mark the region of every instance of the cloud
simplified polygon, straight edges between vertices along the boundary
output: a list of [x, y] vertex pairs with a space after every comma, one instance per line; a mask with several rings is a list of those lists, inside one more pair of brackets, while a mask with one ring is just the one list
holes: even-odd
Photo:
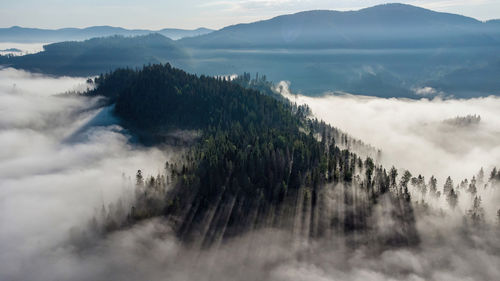
[[[44, 43], [11, 43], [0, 42], [0, 55], [22, 55], [31, 54], [43, 51], [43, 49]], [[15, 51], [13, 51], [9, 49], [18, 49]]]
[[[85, 85], [85, 79], [65, 78], [52, 78], [11, 69], [2, 69], [0, 73], [0, 146], [4, 148], [0, 152], [0, 230], [0, 280], [27, 280], [40, 279], [34, 275], [30, 278], [23, 278], [28, 265], [52, 255], [57, 254], [71, 227], [80, 226], [94, 214], [96, 207], [116, 201], [124, 192], [124, 181], [121, 174], [134, 175], [137, 168], [156, 174], [168, 157], [158, 149], [133, 148], [128, 142], [128, 137], [115, 126], [96, 128], [81, 132], [77, 142], [65, 142], [66, 138], [76, 132], [99, 113], [101, 109], [95, 109], [98, 100], [79, 97], [64, 97], [56, 95], [69, 90], [78, 89]], [[35, 267], [28, 267], [35, 274], [40, 270]]]
[[206, 2], [199, 5], [200, 8], [215, 7], [220, 9], [225, 12], [237, 12], [241, 13], [245, 12], [247, 13], [249, 12], [266, 11], [266, 12], [279, 10], [280, 11], [285, 11], [294, 7], [304, 2], [308, 2], [309, 1], [293, 0], [238, 0], [236, 1], [216, 1]]
[[430, 9], [451, 8], [463, 6], [478, 6], [495, 3], [495, 1], [493, 0], [443, 0], [439, 1], [431, 0], [432, 1], [426, 0], [417, 0], [415, 1], [410, 1], [409, 0], [410, 4], [418, 5]]
[[414, 91], [417, 95], [425, 97], [427, 96], [431, 96], [431, 97], [436, 95], [439, 93], [436, 89], [427, 86], [427, 87], [418, 88], [414, 89]]
[[[373, 6], [387, 3], [387, 1], [373, 0], [358, 0], [354, 1], [350, 0], [342, 0], [333, 2], [324, 0], [233, 0], [220, 1], [206, 1], [198, 6], [201, 7], [227, 7], [227, 10], [238, 10], [242, 11], [263, 10], [269, 9], [281, 11], [288, 10], [297, 12], [303, 10], [319, 9], [342, 10], [356, 10]], [[403, 3], [423, 7], [430, 9], [456, 9], [462, 7], [479, 7], [487, 5], [494, 4], [495, 0], [480, 0], [470, 1], [462, 0], [458, 1], [454, 0], [453, 1], [445, 0], [440, 1], [430, 0], [410, 0], [406, 1], [400, 1]]]
[[[122, 129], [109, 121], [109, 109], [97, 109], [98, 99], [56, 95], [76, 87], [80, 89], [87, 87], [83, 78], [52, 78], [10, 69], [0, 70], [0, 146], [6, 148], [0, 151], [0, 280], [180, 280], [347, 280], [494, 280], [500, 273], [500, 236], [491, 223], [495, 218], [489, 216], [489, 224], [476, 229], [464, 226], [462, 210], [453, 215], [446, 211], [416, 209], [418, 230], [423, 242], [416, 248], [380, 248], [375, 245], [346, 246], [344, 235], [335, 233], [322, 239], [314, 239], [275, 229], [258, 229], [206, 249], [186, 247], [177, 238], [168, 219], [156, 218], [96, 238], [88, 244], [75, 244], [75, 238], [100, 207], [112, 203], [132, 192], [131, 176], [140, 168], [147, 174], [157, 174], [165, 162], [176, 154], [163, 149], [138, 147], [131, 144]], [[498, 98], [463, 100], [419, 100], [380, 99], [345, 95], [319, 98], [295, 97], [299, 101], [309, 102], [318, 115], [358, 137], [373, 141], [388, 154], [386, 161], [426, 170], [425, 165], [437, 161], [432, 168], [443, 174], [448, 172], [441, 161], [467, 175], [477, 163], [488, 162], [497, 155], [498, 104]], [[467, 113], [481, 114], [481, 122], [472, 134], [467, 127], [460, 133], [440, 121]], [[498, 207], [500, 188], [480, 190], [484, 206], [491, 216]], [[387, 201], [372, 213], [382, 227], [391, 222], [383, 219]], [[447, 148], [450, 142], [454, 143], [460, 138], [458, 149], [471, 149], [477, 158]], [[442, 127], [448, 130], [444, 144], [440, 144]], [[330, 205], [338, 208], [341, 203], [332, 195]], [[363, 233], [353, 233], [359, 240], [363, 241]], [[469, 198], [461, 196], [465, 207]], [[330, 187], [333, 194], [342, 189]], [[88, 123], [101, 125], [92, 128]]]
[[[309, 105], [316, 116], [357, 138], [382, 150], [382, 160], [385, 166], [393, 166], [408, 169], [415, 174], [421, 174], [427, 177], [434, 175], [439, 178], [442, 183], [447, 176], [451, 176], [457, 181], [471, 177], [482, 167], [489, 169], [500, 164], [500, 117], [497, 112], [500, 107], [500, 98], [492, 96], [483, 98], [467, 99], [443, 99], [439, 98], [414, 100], [393, 98], [389, 99], [361, 96], [328, 94], [321, 97], [310, 97], [299, 95], [286, 95], [292, 100], [300, 104], [305, 103]], [[475, 115], [480, 115], [481, 119], [477, 126], [458, 127], [447, 125], [445, 120], [459, 116]], [[423, 89], [425, 93], [433, 92], [433, 89]]]

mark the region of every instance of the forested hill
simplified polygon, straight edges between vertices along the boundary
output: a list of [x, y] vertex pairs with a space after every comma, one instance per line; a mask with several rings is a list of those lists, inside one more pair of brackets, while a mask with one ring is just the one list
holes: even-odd
[[186, 37], [197, 36], [212, 32], [213, 30], [202, 28], [191, 30], [168, 28], [155, 31], [151, 30], [137, 29], [132, 30], [118, 27], [106, 26], [95, 26], [84, 28], [73, 28], [51, 29], [28, 28], [16, 26], [13, 26], [9, 28], [0, 28], [0, 42], [15, 42], [26, 43], [53, 42], [57, 42], [75, 40], [85, 40], [97, 37], [105, 37], [117, 35], [126, 36], [134, 36], [145, 35], [153, 33], [158, 33], [174, 40]]
[[489, 46], [498, 46], [500, 31], [494, 28], [494, 22], [484, 23], [472, 18], [454, 14], [442, 13], [414, 6], [402, 4], [385, 4], [355, 11], [342, 11], [320, 10], [308, 11], [275, 17], [271, 19], [245, 24], [232, 25], [202, 36], [180, 39], [181, 43], [187, 46], [199, 48], [304, 48], [351, 48], [355, 49], [392, 48], [419, 48]]
[[[197, 141], [178, 163], [166, 163], [164, 174], [145, 180], [139, 170], [137, 177], [137, 192], [135, 201], [125, 221], [111, 220], [106, 227], [107, 231], [145, 218], [164, 216], [174, 223], [178, 234], [183, 240], [208, 246], [221, 239], [257, 228], [274, 227], [287, 230], [305, 237], [325, 237], [333, 232], [358, 233], [349, 237], [353, 244], [374, 242], [392, 245], [413, 245], [418, 242], [413, 211], [407, 185], [412, 175], [405, 174], [398, 184], [396, 168], [389, 171], [378, 165], [370, 158], [363, 159], [349, 150], [339, 148], [346, 138], [339, 137], [338, 131], [328, 125], [307, 118], [308, 109], [284, 102], [220, 78], [191, 75], [167, 65], [152, 65], [136, 71], [122, 69], [95, 79], [96, 89], [86, 94], [106, 96], [115, 106], [115, 113], [132, 132], [159, 136], [158, 140], [169, 131], [184, 129], [195, 129], [201, 132]], [[392, 219], [395, 226], [383, 230], [372, 227], [380, 219]], [[381, 204], [387, 209], [387, 217], [379, 218], [372, 213]]]
[[[116, 114], [128, 125], [143, 132], [149, 131], [157, 135], [173, 129], [205, 129], [210, 128], [224, 130], [228, 130], [237, 123], [245, 129], [253, 128], [273, 128], [290, 129], [292, 134], [298, 130], [301, 120], [298, 115], [291, 114], [292, 108], [270, 97], [262, 95], [258, 91], [249, 90], [221, 78], [217, 79], [210, 77], [193, 75], [167, 65], [148, 66], [139, 71], [128, 69], [121, 69], [109, 74], [99, 76], [95, 81], [98, 86], [90, 95], [100, 95], [108, 97], [115, 105]], [[305, 108], [294, 108], [300, 112]]]
[[122, 67], [141, 67], [145, 64], [150, 63], [163, 63], [167, 61], [176, 61], [188, 57], [184, 50], [178, 47], [174, 41], [159, 34], [150, 34], [148, 35], [132, 37], [115, 36], [90, 39], [82, 42], [72, 41], [50, 44], [44, 46], [44, 51], [35, 54], [31, 54], [23, 56], [7, 57], [0, 56], [0, 63], [5, 65], [36, 72], [57, 75], [84, 76], [98, 75], [100, 73], [107, 72]]

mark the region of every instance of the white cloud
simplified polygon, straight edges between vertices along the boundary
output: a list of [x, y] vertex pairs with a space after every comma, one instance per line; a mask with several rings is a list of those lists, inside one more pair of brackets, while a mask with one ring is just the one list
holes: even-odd
[[[92, 245], [77, 247], [69, 242], [72, 227], [85, 227], [87, 221], [101, 205], [113, 202], [131, 189], [128, 179], [122, 179], [122, 174], [131, 175], [139, 168], [155, 175], [169, 155], [157, 149], [135, 147], [127, 142], [127, 137], [114, 125], [81, 131], [85, 124], [104, 111], [94, 109], [95, 99], [53, 96], [84, 83], [85, 79], [64, 78], [58, 79], [8, 69], [0, 71], [0, 147], [7, 148], [0, 151], [0, 280], [167, 280], [306, 280], [492, 280], [500, 274], [500, 240], [497, 229], [484, 228], [476, 232], [463, 228], [461, 214], [454, 216], [419, 214], [417, 224], [422, 241], [419, 247], [378, 249], [361, 246], [354, 249], [346, 246], [343, 235], [333, 235], [319, 240], [303, 239], [287, 232], [265, 229], [249, 233], [224, 242], [213, 248], [201, 250], [185, 247], [178, 241], [169, 224], [161, 218], [145, 221], [94, 240]], [[445, 164], [466, 174], [478, 163], [488, 162], [498, 156], [498, 118], [499, 99], [494, 97], [469, 100], [423, 100], [417, 101], [346, 96], [340, 97], [308, 98], [298, 95], [297, 100], [309, 102], [317, 114], [338, 126], [383, 148], [390, 156], [387, 161], [399, 162], [414, 169], [437, 169], [439, 173], [447, 173]], [[478, 113], [484, 121], [472, 135], [469, 131], [441, 133], [440, 120], [464, 113]], [[484, 205], [489, 211], [497, 209], [500, 195], [498, 187], [485, 195]], [[457, 144], [460, 150], [472, 150], [475, 158], [440, 144], [442, 136]], [[79, 137], [68, 141], [76, 131]], [[380, 211], [375, 209], [372, 216], [379, 216]]]
[[[386, 166], [394, 165], [398, 167], [408, 169], [415, 174], [422, 174], [428, 178], [433, 174], [442, 180], [449, 175], [454, 177], [456, 181], [471, 177], [482, 167], [489, 169], [496, 165], [500, 165], [500, 117], [497, 112], [500, 107], [500, 97], [491, 97], [462, 100], [451, 99], [445, 100], [440, 98], [415, 100], [391, 98], [387, 99], [372, 97], [345, 95], [328, 95], [321, 97], [310, 97], [298, 95], [288, 97], [299, 103], [307, 103], [317, 117], [326, 121], [357, 138], [382, 150], [384, 162]], [[444, 124], [443, 120], [474, 114], [481, 115], [480, 125], [465, 128], [451, 127]], [[420, 92], [426, 94], [437, 93], [433, 88], [423, 88]]]
[[438, 94], [438, 91], [435, 89], [431, 87], [421, 87], [423, 88], [418, 88], [414, 89], [414, 91], [417, 95], [424, 96], [434, 96]]
[[[80, 129], [86, 122], [96, 117], [100, 110], [94, 110], [96, 99], [53, 96], [84, 84], [85, 78], [52, 78], [11, 69], [2, 69], [0, 73], [0, 147], [0, 193], [0, 280], [17, 280], [26, 270], [25, 266], [57, 254], [67, 237], [71, 227], [83, 225], [94, 213], [94, 209], [114, 201], [124, 193], [123, 173], [134, 176], [136, 169], [144, 169], [147, 173], [156, 174], [168, 157], [158, 149], [146, 149], [134, 148], [128, 144], [128, 138], [115, 127], [103, 127], [81, 132], [76, 141], [68, 142], [67, 138]], [[30, 270], [38, 273], [40, 268], [30, 266]], [[37, 276], [28, 279], [46, 279]]]

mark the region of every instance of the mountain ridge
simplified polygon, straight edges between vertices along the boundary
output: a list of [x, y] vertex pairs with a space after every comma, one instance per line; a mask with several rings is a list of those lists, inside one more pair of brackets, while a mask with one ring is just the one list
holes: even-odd
[[153, 33], [146, 35], [142, 35], [134, 37], [126, 37], [118, 35], [107, 37], [94, 38], [83, 41], [70, 41], [48, 44], [44, 46], [45, 51], [37, 53], [21, 56], [10, 57], [0, 56], [0, 64], [4, 64], [34, 72], [39, 72], [48, 74], [59, 75], [85, 76], [96, 75], [122, 67], [140, 67], [146, 64], [153, 63], [174, 62], [180, 59], [184, 59], [189, 56], [183, 49], [178, 47], [175, 41], [158, 33]]
[[[443, 45], [443, 39], [452, 40], [462, 45], [482, 40], [489, 44], [498, 44], [498, 41], [483, 36], [488, 36], [492, 33], [500, 33], [485, 29], [486, 24], [473, 18], [449, 13], [443, 13], [405, 4], [385, 4], [354, 11], [313, 10], [278, 16], [273, 18], [250, 23], [231, 25], [214, 32], [194, 38], [186, 38], [178, 40], [189, 47], [202, 47], [209, 48], [230, 47], [319, 47], [327, 48], [336, 47], [358, 47], [364, 45], [368, 47], [384, 47], [395, 44], [414, 45], [425, 45], [424, 39], [441, 39], [440, 43], [435, 45]], [[409, 42], [399, 42], [403, 39]]]
[[[397, 12], [397, 10], [410, 10], [423, 12], [442, 15], [446, 16], [450, 18], [461, 19], [465, 19], [470, 22], [481, 23], [480, 21], [474, 18], [465, 16], [458, 14], [439, 12], [424, 8], [416, 6], [398, 3], [390, 3], [388, 4], [383, 4], [356, 10], [343, 11], [337, 10], [320, 9], [312, 10], [301, 11], [299, 12], [281, 15], [269, 19], [246, 23], [242, 23], [238, 24], [230, 25], [221, 29], [216, 31], [221, 31], [225, 29], [229, 29], [234, 26], [251, 25], [251, 24], [264, 22], [276, 20], [284, 18], [291, 16], [298, 16], [312, 14], [319, 15], [317, 14], [342, 15], [353, 15], [358, 13], [361, 14], [368, 14], [374, 12], [378, 12], [382, 11], [387, 12]], [[491, 21], [496, 21], [494, 20], [488, 20]]]
[[[49, 57], [43, 52], [34, 56], [25, 56], [21, 58], [0, 57], [0, 63], [37, 72], [60, 75], [94, 75], [112, 70], [116, 67], [140, 67], [145, 64], [168, 62], [194, 73], [215, 76], [247, 72], [265, 73], [272, 81], [291, 81], [294, 90], [312, 95], [321, 94], [328, 91], [338, 91], [383, 97], [399, 97], [420, 98], [415, 89], [433, 87], [447, 96], [466, 97], [484, 96], [498, 93], [499, 86], [498, 78], [484, 83], [484, 76], [491, 77], [500, 72], [497, 66], [500, 59], [500, 29], [496, 20], [483, 22], [465, 16], [443, 13], [403, 4], [387, 4], [359, 10], [345, 12], [322, 10], [301, 12], [252, 23], [233, 25], [204, 35], [172, 41], [167, 44], [184, 53], [182, 57], [172, 56], [166, 52], [154, 52], [128, 57], [124, 56], [119, 64], [106, 58], [91, 65], [86, 61], [57, 57], [53, 60], [47, 60], [42, 64], [34, 59]], [[115, 56], [124, 52], [123, 46], [112, 45], [114, 49], [111, 53]], [[81, 48], [73, 44], [66, 44], [68, 48]], [[99, 53], [94, 52], [93, 56], [100, 57]], [[451, 87], [460, 84], [464, 87]]]
[[21, 43], [38, 42], [74, 41], [79, 41], [93, 38], [94, 37], [105, 37], [115, 35], [131, 36], [146, 35], [150, 33], [159, 33], [174, 40], [179, 39], [184, 37], [197, 36], [214, 31], [210, 29], [202, 27], [195, 29], [164, 28], [159, 30], [137, 29], [128, 29], [120, 27], [105, 25], [101, 25], [99, 26], [91, 26], [83, 28], [78, 28], [70, 27], [55, 29], [48, 29], [27, 27], [15, 26], [4, 28], [0, 28], [0, 42], [17, 42]]

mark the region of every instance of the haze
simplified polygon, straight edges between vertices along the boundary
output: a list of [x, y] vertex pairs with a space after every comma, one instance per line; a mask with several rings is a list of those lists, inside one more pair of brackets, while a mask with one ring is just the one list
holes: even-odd
[[[390, 2], [382, 0], [342, 0], [338, 1], [318, 0], [236, 0], [221, 1], [217, 0], [204, 1], [200, 0], [176, 1], [163, 1], [157, 0], [137, 1], [133, 0], [123, 1], [116, 0], [108, 1], [85, 1], [77, 0], [65, 1], [51, 0], [42, 2], [34, 0], [21, 0], [19, 1], [5, 1], [0, 12], [0, 27], [9, 27], [15, 25], [27, 27], [47, 28], [84, 27], [98, 25], [109, 25], [133, 28], [159, 29], [169, 27], [194, 29], [200, 27], [219, 29], [226, 26], [243, 22], [250, 22], [269, 18], [283, 14], [293, 13], [305, 10], [325, 9], [330, 10], [353, 10]], [[439, 11], [460, 14], [482, 20], [496, 19], [500, 10], [500, 3], [495, 0], [447, 1], [442, 0], [409, 0], [400, 2]]]
[[[383, 151], [382, 159], [386, 167], [394, 165], [428, 177], [433, 175], [437, 177], [443, 182], [447, 176], [451, 176], [458, 180], [474, 175], [480, 168], [491, 169], [500, 162], [500, 144], [498, 140], [500, 136], [500, 117], [497, 112], [500, 107], [500, 98], [492, 96], [482, 98], [464, 99], [423, 98], [419, 100], [390, 98], [391, 99], [343, 94], [328, 93], [320, 97], [310, 97], [303, 95], [293, 95], [288, 92], [288, 83], [282, 82], [283, 92], [287, 98], [300, 104], [306, 104], [310, 106], [316, 117], [336, 126], [356, 138], [361, 139]], [[445, 120], [476, 114], [481, 117], [480, 123], [469, 126], [453, 126], [445, 124]]]

